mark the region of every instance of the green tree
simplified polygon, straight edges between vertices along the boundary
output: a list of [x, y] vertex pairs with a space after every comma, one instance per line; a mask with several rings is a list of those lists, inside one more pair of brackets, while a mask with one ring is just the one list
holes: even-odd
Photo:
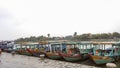
[[120, 38], [120, 34], [117, 32], [113, 32], [112, 36], [113, 34], [113, 38]]

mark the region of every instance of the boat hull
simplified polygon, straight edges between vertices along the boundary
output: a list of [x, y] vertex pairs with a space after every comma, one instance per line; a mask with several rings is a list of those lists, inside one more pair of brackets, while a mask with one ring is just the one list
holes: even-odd
[[33, 52], [33, 56], [38, 57], [40, 57], [41, 54], [45, 54], [44, 55], [46, 54], [43, 52]]
[[32, 54], [25, 50], [18, 50], [18, 52], [17, 50], [18, 54], [30, 56], [32, 56]]
[[90, 55], [90, 57], [94, 62], [94, 63], [98, 65], [102, 64], [111, 63], [109, 62], [114, 62], [114, 59], [109, 57], [101, 56], [94, 55]]
[[44, 55], [46, 54], [42, 51], [38, 50], [27, 49], [28, 52], [32, 54], [32, 56], [39, 57], [40, 57], [41, 54], [45, 54]]
[[61, 59], [63, 57], [58, 53], [46, 53], [47, 57], [51, 59]]
[[73, 62], [81, 60], [83, 58], [79, 55], [81, 54], [71, 55], [65, 53], [61, 53], [62, 56], [66, 61]]
[[4, 51], [10, 53], [14, 50], [5, 49]]

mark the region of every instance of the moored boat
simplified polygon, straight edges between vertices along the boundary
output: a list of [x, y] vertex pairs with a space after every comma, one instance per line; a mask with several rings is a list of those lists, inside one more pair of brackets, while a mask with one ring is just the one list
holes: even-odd
[[46, 54], [48, 58], [53, 59], [61, 59], [63, 57], [59, 54], [61, 53], [57, 53], [47, 52]]
[[112, 44], [114, 43], [108, 42], [94, 42], [92, 43], [93, 45], [93, 54], [89, 54], [89, 56], [91, 59], [91, 60], [95, 62], [95, 64], [99, 65], [100, 64], [104, 64], [112, 62], [116, 61], [114, 59], [110, 57], [112, 51], [108, 51], [110, 52], [106, 51], [106, 49], [112, 47]]
[[61, 59], [62, 57], [60, 54], [60, 53], [62, 49], [61, 50], [62, 46], [61, 43], [55, 43], [57, 42], [53, 43], [50, 43], [47, 48], [46, 53], [47, 57], [51, 59]]
[[93, 46], [91, 42], [80, 42], [78, 45], [79, 50], [83, 60], [90, 58], [89, 57], [88, 53], [89, 54], [93, 54]]
[[30, 50], [31, 45], [25, 44], [20, 44], [16, 46], [16, 51], [18, 54], [25, 55], [32, 56], [32, 53], [29, 52]]
[[72, 62], [81, 60], [82, 58], [80, 54], [76, 54], [72, 55], [64, 53], [61, 53], [62, 57], [67, 61], [68, 61]]
[[79, 50], [77, 46], [79, 44], [75, 42], [66, 42], [62, 44], [62, 53], [60, 53], [65, 60], [68, 61], [72, 62], [81, 60], [82, 59], [82, 55], [81, 55]]
[[113, 42], [112, 47], [111, 49], [108, 49], [108, 51], [111, 51], [110, 55], [107, 55], [110, 57], [115, 59], [115, 61], [118, 61], [120, 58], [120, 42], [116, 42], [118, 43], [114, 43]]
[[12, 41], [4, 41], [0, 42], [0, 49], [2, 49], [2, 51], [10, 53], [12, 52], [14, 46], [14, 42]]
[[109, 63], [114, 61], [115, 60], [109, 57], [103, 56], [94, 55], [90, 55], [90, 57], [94, 62], [94, 63], [98, 65], [101, 64]]
[[48, 45], [48, 42], [39, 42], [38, 44], [34, 44], [34, 46], [31, 50], [31, 51], [33, 55], [34, 56], [38, 57], [42, 54], [47, 55], [45, 53], [45, 49]]

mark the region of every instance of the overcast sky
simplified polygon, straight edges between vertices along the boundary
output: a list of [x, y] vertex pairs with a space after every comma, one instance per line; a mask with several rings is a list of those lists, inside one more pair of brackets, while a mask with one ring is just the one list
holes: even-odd
[[120, 0], [0, 0], [0, 40], [13, 40], [22, 37], [36, 36], [43, 35], [47, 36], [48, 32], [49, 34], [50, 32], [51, 36], [62, 36], [71, 35], [75, 32], [79, 33], [77, 34], [88, 33], [101, 33], [116, 32], [120, 32], [119, 28], [120, 26]]

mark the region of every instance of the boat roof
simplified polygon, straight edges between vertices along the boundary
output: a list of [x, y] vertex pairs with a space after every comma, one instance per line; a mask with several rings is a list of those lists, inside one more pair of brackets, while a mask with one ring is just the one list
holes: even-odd
[[113, 46], [120, 46], [120, 42], [116, 42], [118, 43], [114, 43]]
[[81, 42], [78, 44], [86, 45], [93, 44], [90, 42]]
[[80, 43], [78, 42], [65, 42], [61, 44], [72, 45], [76, 45]]
[[51, 45], [61, 45], [61, 43], [51, 43]]
[[46, 44], [50, 43], [46, 41], [43, 41], [39, 42], [39, 44]]
[[92, 44], [107, 44], [105, 45], [109, 44], [113, 44], [117, 42], [92, 42]]
[[18, 44], [38, 44], [38, 42], [21, 42]]

